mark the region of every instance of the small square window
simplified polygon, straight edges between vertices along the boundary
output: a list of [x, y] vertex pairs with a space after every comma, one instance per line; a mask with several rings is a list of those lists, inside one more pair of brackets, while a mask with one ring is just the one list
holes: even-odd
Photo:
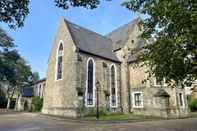
[[158, 78], [155, 78], [154, 81], [154, 86], [167, 86], [166, 83], [166, 79], [164, 77], [163, 80], [160, 81]]

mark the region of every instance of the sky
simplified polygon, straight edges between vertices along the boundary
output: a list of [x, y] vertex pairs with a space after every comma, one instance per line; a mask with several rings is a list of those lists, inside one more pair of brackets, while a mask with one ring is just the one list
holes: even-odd
[[46, 76], [48, 58], [50, 53], [55, 35], [56, 34], [60, 18], [62, 15], [66, 19], [81, 26], [96, 32], [100, 34], [104, 35], [119, 27], [120, 26], [125, 24], [137, 17], [136, 13], [132, 12], [121, 6], [122, 0], [113, 0], [109, 2], [103, 0], [97, 9], [92, 10], [88, 10], [83, 8], [70, 8], [66, 10], [61, 9], [55, 6], [54, 0], [31, 0], [29, 7], [30, 7], [30, 13], [25, 20], [24, 27], [15, 30], [11, 29], [4, 23], [0, 23], [0, 27], [7, 31], [7, 32], [15, 41], [17, 48], [20, 53], [31, 66], [33, 71], [39, 72], [41, 78]]

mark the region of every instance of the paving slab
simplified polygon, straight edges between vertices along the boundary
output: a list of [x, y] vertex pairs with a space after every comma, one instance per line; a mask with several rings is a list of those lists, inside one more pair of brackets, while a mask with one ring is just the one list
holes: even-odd
[[178, 119], [168, 120], [147, 121], [143, 122], [133, 122], [117, 123], [119, 122], [114, 123], [110, 123], [85, 121], [79, 121], [81, 120], [76, 121], [72, 119], [55, 117], [42, 115], [38, 113], [10, 113], [5, 114], [0, 114], [0, 131], [197, 131], [197, 118]]

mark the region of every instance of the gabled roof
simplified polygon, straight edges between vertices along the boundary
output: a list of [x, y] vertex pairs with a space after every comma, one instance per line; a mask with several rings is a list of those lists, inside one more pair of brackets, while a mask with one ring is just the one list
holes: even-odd
[[106, 37], [94, 32], [77, 25], [66, 20], [65, 21], [65, 22], [67, 26], [76, 47], [81, 51], [87, 53], [94, 55], [111, 60], [116, 62], [120, 62], [116, 56], [116, 55], [113, 51], [113, 44], [111, 40]]
[[46, 78], [43, 78], [33, 83], [33, 85], [47, 81], [46, 80]]
[[124, 47], [126, 43], [129, 38], [130, 33], [133, 32], [136, 25], [137, 24], [139, 23], [140, 19], [141, 18], [136, 18], [136, 19], [130, 22], [129, 23], [122, 26], [117, 29], [106, 35], [106, 37], [110, 38], [114, 44], [114, 45], [113, 49], [116, 50], [117, 50]]

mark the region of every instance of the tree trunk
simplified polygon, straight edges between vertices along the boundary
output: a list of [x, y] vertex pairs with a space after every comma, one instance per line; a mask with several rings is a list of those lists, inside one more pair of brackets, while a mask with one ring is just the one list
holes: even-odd
[[7, 94], [8, 96], [7, 109], [10, 109], [11, 98], [12, 99], [15, 92], [15, 87], [12, 91], [11, 96], [9, 93], [10, 90], [8, 88]]
[[8, 98], [7, 105], [7, 109], [10, 109], [10, 106], [11, 100], [12, 99]]

